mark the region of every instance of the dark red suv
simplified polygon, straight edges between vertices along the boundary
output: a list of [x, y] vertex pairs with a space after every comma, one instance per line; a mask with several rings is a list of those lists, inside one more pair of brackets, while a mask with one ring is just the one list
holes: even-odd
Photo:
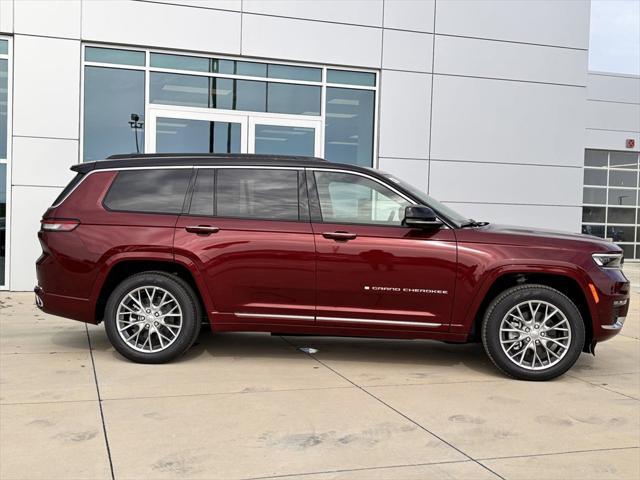
[[629, 283], [620, 269], [623, 258], [620, 248], [597, 237], [493, 225], [468, 219], [394, 177], [377, 170], [326, 162], [320, 159], [242, 155], [134, 155], [74, 166], [77, 175], [43, 216], [39, 237], [43, 252], [37, 263], [36, 303], [45, 312], [95, 324], [103, 321], [111, 342], [122, 355], [137, 362], [160, 363], [176, 358], [192, 346], [204, 321], [214, 331], [262, 331], [275, 333], [434, 339], [452, 342], [481, 341], [495, 366], [514, 377], [535, 380], [551, 379], [569, 370], [582, 351], [593, 352], [596, 344], [620, 332], [629, 307]]

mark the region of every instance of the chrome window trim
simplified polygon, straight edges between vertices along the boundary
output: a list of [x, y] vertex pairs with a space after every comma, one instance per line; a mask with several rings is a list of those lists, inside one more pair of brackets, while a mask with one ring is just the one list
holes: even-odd
[[[316, 171], [325, 172], [345, 173], [359, 176], [367, 178], [389, 189], [413, 205], [419, 204], [415, 200], [399, 191], [396, 188], [373, 176], [365, 173], [337, 168], [324, 168], [300, 166], [240, 165], [228, 164], [230, 165], [186, 165], [180, 166], [176, 165], [121, 167], [114, 168], [96, 169], [92, 170], [86, 174], [74, 188], [70, 190], [64, 198], [49, 208], [57, 208], [91, 175], [98, 172], [105, 172], [127, 170], [173, 169], [215, 169], [219, 168], [232, 169], [267, 169], [294, 170], [298, 171], [302, 170], [314, 172]], [[438, 218], [443, 221], [444, 225], [450, 229], [455, 227], [445, 218], [438, 214]], [[181, 156], [174, 157], [161, 157], [164, 159], [182, 159], [187, 157]]]

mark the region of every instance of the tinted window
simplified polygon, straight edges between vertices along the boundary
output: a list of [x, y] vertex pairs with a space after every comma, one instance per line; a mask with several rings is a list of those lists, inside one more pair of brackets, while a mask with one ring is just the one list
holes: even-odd
[[404, 217], [404, 209], [410, 203], [386, 187], [370, 179], [356, 175], [332, 172], [315, 172], [316, 183], [319, 197], [323, 222], [395, 225], [400, 226]]
[[201, 169], [198, 172], [193, 191], [189, 212], [191, 215], [210, 216], [214, 216], [214, 200], [213, 196], [214, 192], [214, 169]]
[[119, 172], [104, 200], [105, 206], [110, 209], [127, 211], [177, 214], [181, 212], [191, 173], [191, 169], [158, 169], [156, 170], [126, 170]]
[[[62, 191], [54, 201], [52, 205], [56, 205], [62, 201], [75, 187], [81, 180], [85, 175], [82, 173], [77, 173], [69, 183]], [[0, 188], [2, 188], [1, 186], [0, 184]]]
[[216, 187], [216, 216], [268, 219], [275, 220], [291, 220], [295, 221], [299, 220], [298, 172], [294, 170], [229, 169], [220, 169], [217, 174]]

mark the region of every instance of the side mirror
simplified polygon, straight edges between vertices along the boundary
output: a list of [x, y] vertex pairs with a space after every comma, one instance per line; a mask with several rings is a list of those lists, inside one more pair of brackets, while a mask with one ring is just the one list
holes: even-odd
[[419, 206], [407, 206], [405, 209], [405, 216], [402, 224], [411, 228], [430, 229], [439, 228], [444, 223], [438, 219], [434, 211], [430, 207], [417, 205]]

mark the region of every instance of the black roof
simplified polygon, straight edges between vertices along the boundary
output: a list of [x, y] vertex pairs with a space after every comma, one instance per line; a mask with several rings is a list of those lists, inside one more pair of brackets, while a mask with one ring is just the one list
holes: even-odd
[[226, 164], [232, 161], [234, 165], [279, 166], [306, 166], [327, 167], [331, 163], [321, 158], [298, 156], [266, 155], [256, 154], [205, 154], [183, 153], [172, 153], [170, 154], [123, 154], [113, 155], [104, 160], [83, 163], [72, 166], [72, 170], [81, 173], [86, 173], [93, 170], [150, 166], [183, 166], [187, 167], [194, 166], [212, 166]]

